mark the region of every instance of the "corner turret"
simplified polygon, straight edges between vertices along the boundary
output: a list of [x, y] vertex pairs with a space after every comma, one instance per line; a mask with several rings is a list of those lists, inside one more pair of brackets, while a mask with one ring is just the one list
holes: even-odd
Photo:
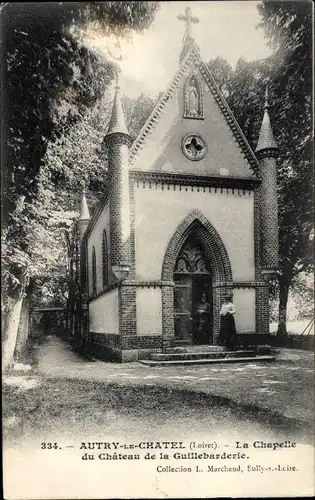
[[120, 98], [120, 89], [117, 75], [113, 105], [108, 131], [103, 142], [108, 149], [108, 167], [110, 202], [110, 246], [111, 264], [113, 272], [118, 280], [124, 279], [128, 276], [130, 268], [130, 224], [129, 201], [129, 149], [131, 142], [131, 137], [127, 128]]
[[109, 125], [105, 140], [110, 136], [114, 134], [124, 134], [130, 138], [130, 135], [126, 125], [125, 119], [123, 111], [120, 96], [119, 75], [117, 71], [116, 80], [115, 93]]
[[262, 269], [261, 268], [262, 277], [267, 281], [274, 278], [278, 275], [279, 258], [278, 255], [279, 251], [278, 234], [278, 213], [277, 190], [277, 169], [276, 160], [278, 152], [278, 148], [273, 133], [270, 121], [269, 112], [268, 89], [266, 87], [264, 110], [264, 114], [256, 150], [256, 154], [260, 164], [261, 181], [261, 223], [260, 227], [261, 235], [261, 247]]
[[80, 204], [80, 214], [78, 220], [78, 224], [80, 243], [81, 243], [85, 232], [87, 227], [89, 223], [90, 217], [88, 206], [86, 198], [85, 188], [85, 184], [83, 187], [81, 199]]
[[265, 96], [264, 113], [263, 119], [261, 127], [258, 141], [256, 151], [257, 156], [261, 156], [262, 152], [268, 152], [267, 154], [272, 156], [276, 156], [278, 148], [275, 140], [270, 121], [269, 112], [268, 87], [266, 86]]

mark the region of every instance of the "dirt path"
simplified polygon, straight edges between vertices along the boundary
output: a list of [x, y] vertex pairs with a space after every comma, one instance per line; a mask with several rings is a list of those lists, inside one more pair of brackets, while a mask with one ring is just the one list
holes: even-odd
[[[257, 440], [280, 441], [287, 439], [297, 441], [300, 453], [304, 453], [301, 464], [310, 464], [313, 454], [309, 415], [312, 398], [312, 354], [305, 352], [283, 351], [280, 361], [270, 364], [254, 363], [246, 364], [158, 367], [148, 367], [139, 363], [119, 364], [91, 361], [79, 357], [66, 342], [51, 335], [36, 350], [38, 363], [35, 371], [23, 372], [16, 371], [4, 380], [4, 416], [3, 421], [7, 463], [10, 463], [10, 470], [25, 470], [25, 483], [33, 473], [34, 484], [38, 484], [40, 472], [44, 486], [50, 481], [62, 485], [66, 477], [74, 476], [81, 495], [86, 481], [86, 463], [82, 462], [80, 447], [82, 441], [118, 441], [124, 444], [146, 441], [182, 441], [189, 446], [189, 442], [205, 443], [234, 451], [236, 441], [253, 442]], [[42, 442], [57, 442], [61, 452], [47, 454], [40, 449]], [[138, 480], [152, 476], [152, 471], [143, 473], [146, 463], [142, 460]], [[108, 477], [118, 473], [114, 466], [110, 473], [106, 461], [105, 489]], [[93, 479], [91, 485], [104, 475], [105, 465], [101, 463], [98, 479]], [[252, 463], [261, 463], [255, 455], [251, 453]], [[88, 478], [93, 470], [90, 463]], [[28, 498], [40, 498], [34, 494]], [[212, 488], [213, 475], [209, 480]]]
[[50, 336], [39, 346], [37, 355], [38, 363], [37, 370], [46, 377], [62, 377], [127, 385], [146, 386], [153, 385], [207, 394], [216, 397], [218, 402], [224, 403], [225, 399], [232, 401], [237, 405], [269, 412], [291, 420], [301, 421], [305, 424], [312, 422], [314, 410], [313, 382], [314, 354], [308, 351], [288, 350], [282, 350], [278, 360], [273, 363], [245, 363], [225, 365], [221, 364], [197, 366], [150, 367], [137, 363], [120, 364], [104, 362], [99, 360], [89, 361], [80, 357], [71, 349], [70, 345], [54, 336]]

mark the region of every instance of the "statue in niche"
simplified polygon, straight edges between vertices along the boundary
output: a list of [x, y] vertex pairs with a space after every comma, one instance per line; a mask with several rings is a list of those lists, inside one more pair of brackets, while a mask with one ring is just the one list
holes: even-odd
[[194, 74], [186, 81], [185, 92], [185, 116], [192, 118], [197, 118], [202, 117], [203, 112], [202, 110], [202, 106], [201, 91], [200, 84]]
[[197, 115], [198, 113], [198, 97], [195, 89], [193, 88], [192, 88], [189, 93], [189, 113], [193, 115]]

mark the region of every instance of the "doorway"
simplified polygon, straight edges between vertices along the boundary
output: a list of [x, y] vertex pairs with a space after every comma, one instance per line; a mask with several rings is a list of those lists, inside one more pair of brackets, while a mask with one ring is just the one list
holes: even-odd
[[174, 291], [175, 338], [178, 345], [187, 344], [204, 345], [213, 343], [213, 310], [212, 287], [212, 277], [211, 268], [202, 246], [195, 233], [192, 233], [187, 239], [181, 249], [175, 266], [174, 279], [175, 284]]

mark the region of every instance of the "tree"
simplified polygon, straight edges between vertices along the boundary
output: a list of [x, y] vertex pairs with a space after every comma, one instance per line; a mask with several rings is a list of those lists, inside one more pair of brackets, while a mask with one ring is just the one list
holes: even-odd
[[38, 241], [48, 233], [49, 210], [53, 204], [54, 187], [67, 176], [63, 168], [51, 170], [42, 163], [48, 144], [59, 138], [84, 116], [87, 110], [94, 104], [114, 77], [114, 63], [108, 59], [101, 60], [97, 55], [87, 49], [71, 28], [93, 26], [108, 37], [113, 32], [117, 38], [123, 30], [142, 30], [148, 27], [157, 8], [157, 2], [90, 2], [56, 3], [46, 4], [6, 4], [1, 13], [3, 41], [1, 59], [5, 62], [2, 75], [3, 85], [2, 115], [3, 131], [2, 171], [3, 199], [2, 220], [3, 224], [2, 241], [2, 302], [4, 311], [3, 366], [6, 371], [12, 363], [15, 343], [23, 296], [30, 278], [37, 273], [35, 257], [41, 246]]
[[261, 25], [275, 52], [271, 59], [274, 67], [272, 86], [275, 99], [274, 114], [276, 118], [273, 120], [275, 132], [280, 147], [279, 164], [279, 225], [280, 257], [279, 297], [279, 320], [278, 335], [286, 335], [286, 314], [288, 293], [300, 273], [310, 271], [313, 266], [313, 184], [312, 139], [312, 3], [305, 1], [287, 1], [289, 2], [264, 1], [258, 8], [262, 18]]
[[311, 133], [312, 125], [311, 31], [311, 4], [307, 2], [291, 2], [265, 1], [258, 7], [263, 20], [261, 25], [274, 50], [273, 55], [261, 61], [247, 62], [239, 59], [234, 72], [226, 62], [219, 59], [210, 62], [209, 65], [234, 114], [254, 150], [256, 146], [262, 117], [263, 96], [266, 84], [269, 84], [271, 122], [279, 148], [278, 172], [279, 230], [280, 273], [278, 287], [279, 299], [279, 320], [278, 335], [286, 335], [286, 313], [289, 290], [293, 287], [300, 272], [309, 272], [313, 265], [313, 174]]
[[136, 99], [133, 99], [126, 96], [123, 97], [122, 102], [123, 107], [126, 118], [127, 127], [132, 139], [135, 140], [137, 136], [153, 109], [157, 99], [153, 99], [143, 93]]
[[[79, 209], [82, 187], [82, 180], [84, 180], [91, 211], [102, 197], [107, 184], [107, 159], [106, 154], [102, 147], [103, 140], [106, 133], [110, 116], [112, 96], [106, 92], [85, 115], [82, 119], [72, 126], [68, 133], [64, 133], [56, 140], [48, 144], [43, 160], [44, 167], [53, 172], [55, 177], [61, 172], [62, 176], [62, 183], [59, 189], [55, 188], [55, 204], [62, 215], [62, 210], [72, 210], [73, 217], [69, 225], [64, 231], [64, 240], [62, 246], [57, 238], [55, 241], [58, 248], [62, 248], [62, 256], [58, 261], [58, 266], [49, 269], [47, 274], [37, 276], [36, 285], [32, 290], [33, 302], [46, 302], [47, 294], [51, 299], [50, 305], [56, 305], [56, 298], [61, 299], [63, 305], [67, 304], [68, 334], [74, 330], [75, 310], [77, 305], [76, 286], [78, 276], [77, 247], [75, 224]], [[125, 96], [122, 100], [128, 128], [133, 138], [135, 138], [154, 107], [154, 100], [142, 94], [138, 99], [130, 99]]]

